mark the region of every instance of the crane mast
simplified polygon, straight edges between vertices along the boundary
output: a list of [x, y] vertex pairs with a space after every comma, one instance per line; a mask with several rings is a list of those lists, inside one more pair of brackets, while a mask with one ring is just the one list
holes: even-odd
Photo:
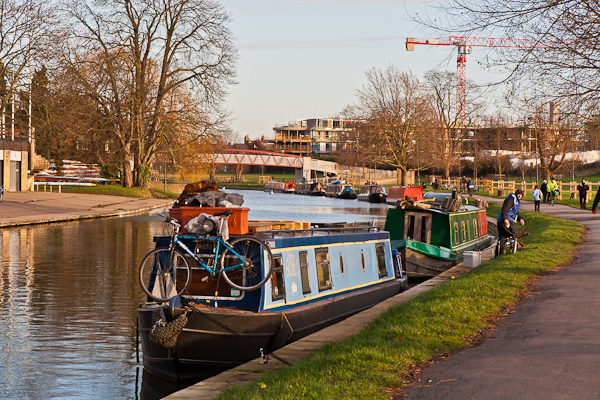
[[422, 39], [416, 38], [406, 38], [406, 51], [414, 51], [416, 45], [456, 46], [457, 50], [457, 89], [456, 96], [457, 118], [459, 124], [464, 126], [466, 117], [466, 55], [470, 54], [472, 46], [487, 47], [526, 48], [541, 48], [545, 47], [545, 43], [536, 41], [524, 39], [498, 38], [468, 37], [460, 36], [449, 36], [451, 37]]

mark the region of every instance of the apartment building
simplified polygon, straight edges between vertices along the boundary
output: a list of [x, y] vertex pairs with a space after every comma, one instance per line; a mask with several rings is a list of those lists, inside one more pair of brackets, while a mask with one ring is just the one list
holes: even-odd
[[313, 119], [304, 119], [288, 123], [287, 125], [274, 127], [275, 136], [272, 140], [266, 139], [265, 143], [270, 146], [273, 151], [279, 151], [291, 154], [306, 156], [323, 156], [321, 157], [333, 156], [337, 151], [341, 150], [347, 146], [345, 135], [351, 128], [351, 120], [339, 118], [317, 118]]

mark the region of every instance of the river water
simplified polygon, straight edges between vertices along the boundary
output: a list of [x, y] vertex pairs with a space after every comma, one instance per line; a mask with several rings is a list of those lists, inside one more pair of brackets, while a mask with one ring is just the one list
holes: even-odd
[[[156, 212], [150, 215], [59, 223], [0, 230], [1, 257], [0, 280], [0, 398], [5, 399], [152, 399], [161, 397], [180, 388], [175, 385], [146, 377], [136, 357], [136, 309], [145, 299], [139, 286], [137, 277], [139, 262], [153, 246], [152, 236], [163, 235], [165, 224]], [[289, 220], [319, 222], [383, 221], [388, 206], [355, 201], [239, 190], [244, 197], [244, 207], [250, 207], [249, 220]]]

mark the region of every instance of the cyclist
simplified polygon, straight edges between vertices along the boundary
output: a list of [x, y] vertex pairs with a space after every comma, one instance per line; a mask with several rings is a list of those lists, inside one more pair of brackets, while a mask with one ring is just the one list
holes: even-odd
[[512, 237], [516, 238], [519, 234], [515, 225], [518, 220], [522, 226], [526, 222], [518, 215], [520, 203], [524, 193], [522, 189], [518, 189], [513, 193], [509, 194], [507, 198], [504, 201], [499, 215], [497, 219], [498, 232], [499, 236], [499, 248], [497, 248], [497, 255], [500, 255], [504, 253], [504, 248], [506, 243], [506, 239]]
[[553, 176], [548, 184], [547, 188], [549, 195], [549, 203], [554, 206], [554, 198], [559, 191], [558, 190], [558, 185]]

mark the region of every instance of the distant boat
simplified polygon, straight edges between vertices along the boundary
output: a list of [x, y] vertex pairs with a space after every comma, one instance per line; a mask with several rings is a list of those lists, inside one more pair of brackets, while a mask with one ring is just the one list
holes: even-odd
[[331, 197], [335, 197], [343, 199], [356, 199], [358, 194], [353, 190], [352, 185], [346, 183], [342, 181], [335, 181], [326, 186], [326, 196]]
[[371, 184], [367, 184], [362, 186], [359, 193], [357, 197], [359, 201], [367, 201], [371, 203], [386, 203], [387, 195], [386, 190], [384, 186], [375, 183]]
[[281, 193], [283, 192], [285, 187], [285, 183], [284, 182], [274, 181], [269, 181], [265, 184], [264, 191], [267, 192]]
[[325, 190], [320, 182], [311, 182], [307, 183], [300, 183], [296, 185], [295, 193], [298, 194], [308, 195], [315, 196], [325, 196]]
[[283, 192], [284, 193], [293, 194], [295, 191], [295, 183], [293, 182], [286, 182], [285, 185]]

